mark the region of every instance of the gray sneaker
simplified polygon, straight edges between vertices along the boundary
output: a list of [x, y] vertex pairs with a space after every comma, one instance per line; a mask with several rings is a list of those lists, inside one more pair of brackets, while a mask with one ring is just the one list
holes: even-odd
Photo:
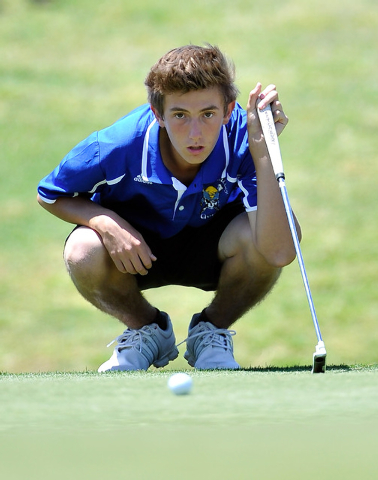
[[235, 360], [233, 354], [233, 345], [232, 336], [236, 334], [235, 330], [220, 329], [211, 324], [213, 323], [201, 321], [193, 327], [190, 327], [194, 321], [201, 314], [195, 314], [192, 319], [189, 329], [188, 336], [186, 340], [187, 346], [187, 350], [184, 355], [184, 357], [192, 367], [199, 369], [240, 369], [239, 365]]
[[164, 312], [160, 312], [166, 317], [167, 323], [167, 329], [163, 330], [155, 323], [150, 324], [138, 329], [128, 329], [121, 335], [111, 342], [108, 346], [112, 345], [117, 340], [117, 344], [110, 359], [108, 360], [99, 367], [98, 372], [102, 372], [118, 370], [147, 370], [152, 364], [156, 367], [162, 367], [167, 365], [169, 361], [177, 358], [179, 352], [175, 344], [175, 338], [170, 317]]

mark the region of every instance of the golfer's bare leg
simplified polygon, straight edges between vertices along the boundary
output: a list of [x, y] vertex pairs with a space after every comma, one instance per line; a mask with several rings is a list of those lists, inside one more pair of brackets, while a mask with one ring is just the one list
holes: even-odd
[[275, 284], [280, 274], [281, 269], [269, 265], [253, 246], [251, 229], [247, 214], [243, 213], [234, 219], [225, 230], [220, 240], [218, 253], [223, 264], [217, 290], [213, 301], [206, 310], [207, 317], [214, 325], [220, 328], [227, 328], [249, 310], [263, 299]]
[[144, 298], [139, 289], [134, 275], [119, 272], [107, 252], [96, 232], [86, 227], [80, 227], [71, 233], [67, 241], [64, 253], [64, 257], [67, 269], [76, 287], [83, 297], [102, 311], [115, 317], [130, 328], [137, 329], [154, 321], [157, 310]]

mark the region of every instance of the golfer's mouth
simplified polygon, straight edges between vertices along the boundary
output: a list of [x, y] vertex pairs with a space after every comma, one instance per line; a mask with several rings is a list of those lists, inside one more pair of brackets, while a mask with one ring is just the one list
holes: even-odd
[[188, 147], [188, 149], [193, 155], [197, 155], [203, 152], [205, 148], [204, 146], [192, 146]]

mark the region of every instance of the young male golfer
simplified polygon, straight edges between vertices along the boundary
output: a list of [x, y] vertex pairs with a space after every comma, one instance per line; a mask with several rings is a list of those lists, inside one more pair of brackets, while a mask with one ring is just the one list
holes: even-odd
[[189, 327], [185, 357], [190, 365], [199, 369], [238, 369], [239, 365], [234, 358], [230, 326], [264, 297], [278, 280], [281, 268], [293, 261], [295, 252], [282, 200], [265, 144], [256, 110], [257, 99], [261, 99], [260, 109], [271, 103], [278, 135], [288, 122], [273, 84], [263, 90], [260, 83], [251, 91], [246, 112], [236, 102], [238, 91], [234, 83], [233, 67], [217, 47], [188, 45], [168, 52], [151, 69], [145, 81], [149, 103], [138, 108], [109, 127], [94, 133], [73, 148], [54, 171], [41, 181], [38, 188], [38, 201], [45, 209], [63, 220], [77, 225], [66, 241], [64, 257], [68, 271], [79, 292], [93, 305], [121, 321], [128, 328], [119, 336], [112, 357], [99, 367], [100, 372], [111, 370], [146, 370], [152, 365], [162, 367], [179, 355], [170, 317], [150, 304], [142, 294], [142, 290], [167, 285], [185, 285], [216, 292], [212, 301], [202, 312], [193, 315]]

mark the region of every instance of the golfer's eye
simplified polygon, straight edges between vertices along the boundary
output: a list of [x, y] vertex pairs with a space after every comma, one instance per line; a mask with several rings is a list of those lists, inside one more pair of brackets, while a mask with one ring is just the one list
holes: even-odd
[[175, 113], [175, 115], [174, 115], [176, 119], [183, 119], [185, 117], [184, 113], [177, 112], [179, 113]]
[[212, 118], [214, 116], [214, 112], [205, 112], [204, 115], [205, 118]]

